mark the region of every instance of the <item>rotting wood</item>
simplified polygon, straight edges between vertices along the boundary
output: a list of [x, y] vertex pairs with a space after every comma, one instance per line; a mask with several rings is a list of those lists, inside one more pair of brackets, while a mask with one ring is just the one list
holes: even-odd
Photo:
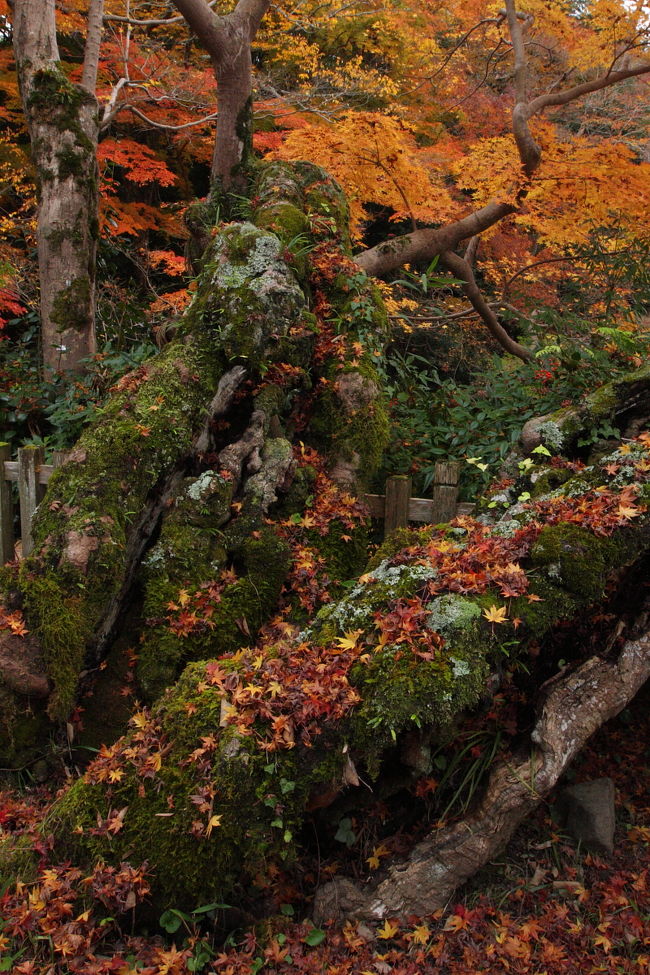
[[492, 771], [484, 794], [473, 812], [458, 823], [434, 831], [417, 845], [405, 859], [392, 864], [383, 879], [364, 888], [345, 878], [338, 878], [326, 884], [317, 892], [313, 914], [317, 922], [333, 918], [354, 918], [377, 921], [390, 917], [413, 915], [422, 917], [445, 905], [456, 888], [502, 851], [516, 828], [552, 788], [574, 758], [603, 723], [618, 714], [636, 694], [650, 676], [650, 631], [646, 630], [636, 639], [626, 641], [617, 658], [610, 660], [594, 655], [573, 671], [557, 675], [540, 688], [537, 720], [530, 736], [530, 745], [526, 752], [497, 762]]

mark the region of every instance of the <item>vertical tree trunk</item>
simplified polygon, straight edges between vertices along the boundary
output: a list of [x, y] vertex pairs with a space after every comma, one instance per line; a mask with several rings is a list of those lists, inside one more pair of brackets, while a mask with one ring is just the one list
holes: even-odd
[[252, 63], [248, 23], [230, 20], [224, 26], [224, 56], [214, 63], [217, 86], [218, 122], [211, 176], [213, 184], [221, 184], [224, 189], [245, 193], [247, 185], [245, 175], [246, 165], [252, 151]]
[[70, 82], [61, 69], [56, 34], [54, 0], [16, 0], [14, 11], [14, 46], [22, 99], [31, 139], [32, 158], [36, 169], [39, 196], [37, 236], [41, 299], [42, 348], [45, 370], [50, 374], [58, 369], [73, 373], [82, 371], [81, 360], [95, 351], [95, 265], [98, 228], [98, 176], [96, 154], [98, 135], [98, 106], [93, 90]]
[[234, 10], [228, 15], [215, 15], [203, 0], [174, 0], [174, 4], [210, 55], [217, 83], [218, 123], [211, 175], [213, 184], [236, 193], [245, 193], [247, 189], [246, 168], [252, 149], [252, 68], [251, 45], [263, 16], [270, 5], [270, 0], [238, 0]]

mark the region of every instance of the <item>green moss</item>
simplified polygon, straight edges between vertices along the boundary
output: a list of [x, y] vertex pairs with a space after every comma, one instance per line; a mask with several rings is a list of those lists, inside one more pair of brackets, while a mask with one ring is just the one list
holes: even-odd
[[[309, 432], [318, 447], [326, 451], [331, 460], [342, 459], [355, 465], [358, 469], [360, 482], [367, 487], [381, 463], [384, 451], [388, 443], [390, 427], [386, 404], [380, 392], [381, 384], [373, 369], [353, 370], [342, 373], [333, 362], [328, 371], [328, 381], [320, 394], [311, 419]], [[339, 383], [347, 381], [341, 377], [352, 375], [355, 371], [360, 378], [359, 385], [365, 384], [365, 391], [360, 392], [358, 408], [351, 407], [340, 392]]]
[[385, 609], [393, 600], [411, 597], [429, 580], [435, 577], [435, 571], [430, 566], [406, 564], [392, 567], [387, 560], [377, 566], [338, 601], [323, 607], [319, 612], [314, 622], [307, 632], [309, 638], [318, 644], [325, 645], [333, 638], [351, 630], [364, 629], [373, 625], [375, 614]]
[[[91, 602], [79, 591], [69, 587], [69, 577], [62, 586], [52, 575], [40, 576], [29, 572], [27, 568], [22, 568], [19, 580], [25, 610], [33, 631], [42, 646], [48, 674], [56, 689], [49, 701], [48, 712], [53, 719], [64, 719], [71, 709], [75, 696], [78, 678], [84, 664], [86, 646], [98, 621], [98, 615]], [[83, 581], [79, 576], [78, 585], [83, 588]]]
[[101, 412], [97, 422], [83, 434], [69, 461], [53, 473], [46, 501], [39, 506], [33, 521], [34, 553], [21, 567], [18, 587], [22, 593], [30, 629], [38, 635], [54, 690], [49, 712], [57, 718], [65, 717], [74, 699], [79, 674], [86, 664], [96, 665], [95, 648], [91, 638], [124, 585], [125, 555], [138, 530], [138, 518], [152, 491], [170, 475], [180, 458], [190, 450], [195, 435], [203, 422], [205, 403], [209, 401], [216, 384], [214, 357], [197, 341], [171, 344], [144, 368], [144, 374], [115, 394]]
[[87, 274], [74, 279], [65, 288], [58, 292], [54, 298], [50, 315], [51, 319], [57, 326], [60, 331], [65, 329], [72, 328], [82, 331], [88, 326], [90, 310], [91, 282]]
[[31, 839], [26, 836], [16, 837], [9, 834], [0, 838], [0, 895], [14, 887], [17, 880], [27, 884], [37, 878], [39, 855], [34, 851]]
[[86, 177], [88, 166], [87, 154], [79, 153], [71, 146], [67, 145], [57, 152], [56, 156], [58, 164], [58, 175], [59, 179], [64, 180], [71, 177], [76, 178]]
[[297, 240], [300, 236], [307, 235], [310, 228], [309, 221], [304, 212], [296, 206], [286, 201], [278, 201], [259, 209], [255, 215], [255, 223], [259, 228], [273, 232], [286, 246], [293, 242], [298, 248]]
[[[209, 507], [202, 513], [193, 508], [193, 523], [182, 516], [191, 501], [186, 495], [171, 526], [164, 528], [160, 540], [147, 559], [144, 613], [151, 621], [138, 655], [137, 679], [144, 698], [149, 701], [154, 700], [172, 683], [186, 664], [194, 660], [219, 656], [233, 652], [253, 639], [258, 629], [273, 611], [289, 568], [289, 550], [285, 542], [259, 518], [250, 520], [243, 529], [231, 526], [217, 538], [211, 535], [210, 526], [219, 523], [221, 507], [211, 511]], [[225, 587], [211, 607], [204, 626], [200, 625], [186, 635], [179, 635], [170, 628], [168, 603], [177, 601], [181, 588], [189, 594], [188, 609], [192, 610], [194, 594], [200, 595], [202, 584], [218, 581], [220, 570], [235, 562], [240, 577]]]
[[571, 477], [571, 472], [565, 469], [559, 468], [546, 468], [532, 479], [531, 494], [534, 499], [550, 493], [565, 484]]
[[205, 330], [216, 334], [226, 363], [242, 360], [254, 368], [268, 355], [268, 349], [300, 322], [305, 305], [305, 297], [294, 276], [282, 258], [282, 245], [276, 236], [261, 230], [249, 223], [228, 226], [212, 241], [205, 254], [204, 270], [199, 278], [197, 292], [186, 316], [182, 330], [184, 334]]
[[359, 524], [352, 528], [333, 517], [328, 524], [327, 534], [313, 531], [307, 533], [308, 544], [324, 559], [326, 572], [333, 584], [331, 595], [335, 597], [338, 593], [337, 583], [349, 581], [357, 577], [366, 564], [369, 542], [369, 529], [367, 524]]
[[405, 645], [390, 645], [375, 653], [367, 665], [354, 667], [350, 681], [360, 692], [362, 701], [353, 714], [351, 740], [370, 768], [379, 758], [383, 750], [395, 742], [401, 733], [414, 727], [436, 729], [439, 735], [445, 734], [461, 712], [476, 705], [483, 693], [489, 671], [487, 650], [491, 643], [476, 620], [460, 628], [452, 648], [443, 650], [441, 656], [431, 661], [421, 659]]
[[20, 698], [11, 690], [0, 682], [0, 765], [3, 770], [0, 774], [0, 781], [6, 776], [11, 781], [13, 772], [20, 772], [26, 764], [33, 761], [35, 753], [35, 743], [40, 743], [43, 752], [54, 729], [46, 716], [43, 703], [36, 701], [26, 702], [24, 698]]

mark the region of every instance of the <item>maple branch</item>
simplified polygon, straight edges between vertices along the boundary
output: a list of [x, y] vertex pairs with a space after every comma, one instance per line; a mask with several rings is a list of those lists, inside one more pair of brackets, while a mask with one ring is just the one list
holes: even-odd
[[[527, 96], [527, 81], [528, 69], [522, 30], [518, 13], [515, 8], [514, 0], [506, 0], [507, 18], [515, 62], [514, 68], [515, 104], [512, 115], [513, 131], [519, 154], [525, 174], [530, 177], [539, 164], [541, 157], [541, 149], [532, 135], [528, 123], [530, 112]], [[525, 23], [527, 27], [533, 19], [526, 18]]]
[[117, 105], [117, 100], [120, 92], [124, 86], [128, 84], [128, 79], [125, 77], [121, 77], [114, 86], [108, 100], [104, 106], [102, 113], [102, 117], [100, 125], [100, 132], [109, 126], [113, 119], [122, 107]]
[[412, 94], [424, 86], [425, 83], [432, 83], [442, 72], [455, 54], [466, 42], [473, 33], [482, 27], [489, 24], [499, 26], [505, 18], [505, 12], [500, 12], [497, 17], [491, 18], [486, 18], [478, 22], [465, 33], [446, 56], [443, 60], [440, 66], [433, 74], [428, 76], [419, 84], [412, 88], [406, 90], [402, 90], [401, 95]]
[[548, 107], [562, 106], [585, 95], [616, 84], [629, 78], [636, 77], [650, 73], [650, 63], [641, 63], [633, 67], [616, 71], [611, 71], [592, 81], [576, 85], [562, 92], [550, 93], [539, 96], [531, 101], [528, 106], [529, 117], [538, 113]]
[[440, 256], [441, 264], [463, 283], [461, 287], [466, 296], [487, 327], [490, 333], [501, 346], [508, 352], [524, 361], [529, 361], [532, 357], [531, 352], [512, 338], [499, 322], [492, 308], [484, 298], [476, 282], [471, 266], [466, 260], [452, 252], [443, 252]]
[[369, 274], [380, 276], [396, 269], [407, 263], [430, 260], [444, 251], [450, 251], [466, 238], [479, 234], [493, 226], [506, 216], [516, 211], [516, 205], [498, 202], [493, 200], [480, 209], [458, 220], [439, 228], [422, 228], [408, 234], [385, 241], [354, 256], [354, 260]]
[[118, 106], [115, 114], [124, 109], [130, 111], [155, 128], [166, 131], [177, 131], [207, 123], [218, 119], [218, 112], [210, 114], [200, 119], [176, 125], [167, 124], [155, 121], [147, 116], [139, 109], [135, 106], [129, 103], [123, 103]]
[[[125, 23], [131, 26], [140, 26], [144, 27], [159, 26], [164, 26], [181, 22], [185, 19], [183, 15], [173, 16], [168, 18], [148, 19], [138, 19], [127, 16], [121, 16], [110, 14], [103, 14], [103, 22]], [[216, 6], [217, 0], [210, 0], [205, 4], [211, 9]]]
[[490, 52], [486, 60], [483, 76], [478, 82], [473, 89], [452, 107], [452, 111], [457, 109], [467, 101], [483, 87], [487, 81], [492, 61], [496, 56], [501, 46], [505, 43], [501, 37], [496, 45]]
[[[422, 229], [382, 243], [355, 256], [355, 260], [367, 273], [381, 276], [400, 267], [404, 264], [431, 260], [444, 251], [451, 251], [464, 239], [487, 229], [517, 210], [525, 195], [525, 188], [518, 193], [516, 204], [506, 204], [493, 200], [477, 211], [443, 227]], [[600, 78], [557, 92], [549, 92], [528, 102], [526, 94], [525, 51], [520, 21], [530, 23], [530, 18], [517, 12], [513, 0], [507, 0], [508, 21], [516, 63], [515, 72], [516, 102], [513, 111], [513, 130], [524, 172], [530, 177], [541, 161], [541, 151], [529, 130], [528, 119], [549, 107], [564, 105], [586, 94], [609, 87], [629, 78], [650, 73], [650, 62], [615, 71], [611, 70]]]
[[99, 54], [102, 37], [102, 22], [104, 0], [91, 0], [87, 17], [87, 36], [85, 46], [81, 82], [81, 86], [91, 95], [95, 95], [99, 62]]

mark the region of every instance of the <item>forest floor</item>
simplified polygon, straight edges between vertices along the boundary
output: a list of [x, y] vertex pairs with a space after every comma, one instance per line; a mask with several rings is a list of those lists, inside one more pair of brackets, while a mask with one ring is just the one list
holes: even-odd
[[[580, 850], [557, 826], [553, 795], [516, 835], [499, 861], [484, 869], [445, 909], [425, 918], [390, 919], [377, 929], [350, 921], [342, 927], [314, 928], [310, 921], [296, 921], [287, 879], [277, 878], [287, 900], [274, 919], [245, 933], [243, 927], [221, 946], [214, 936], [216, 913], [205, 908], [194, 917], [171, 911], [162, 917], [163, 926], [140, 935], [131, 931], [130, 909], [121, 921], [107, 915], [106, 907], [132, 907], [145, 889], [136, 875], [122, 871], [92, 873], [93, 903], [88, 911], [88, 879], [66, 865], [42, 869], [38, 880], [0, 898], [0, 970], [23, 975], [67, 975], [72, 972], [165, 975], [214, 971], [227, 975], [316, 975], [414, 975], [419, 972], [459, 975], [479, 973], [527, 973], [541, 975], [650, 972], [650, 687], [646, 687], [627, 710], [600, 730], [568, 774], [572, 782], [608, 776], [615, 781], [617, 822], [614, 855], [602, 858]], [[19, 793], [0, 792], [0, 835], [10, 832], [33, 836], [51, 797], [45, 787], [31, 787]], [[385, 853], [380, 846], [372, 852], [380, 860]]]

